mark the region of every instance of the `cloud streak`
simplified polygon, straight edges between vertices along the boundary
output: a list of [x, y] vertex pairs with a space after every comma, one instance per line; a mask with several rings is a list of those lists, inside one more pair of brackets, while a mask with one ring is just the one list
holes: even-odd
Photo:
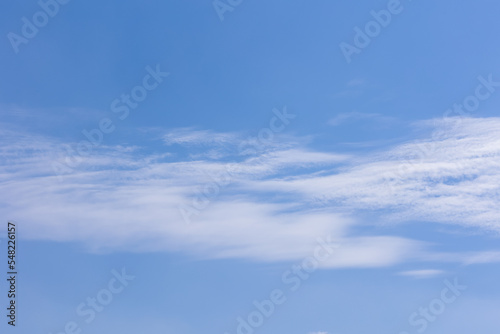
[[[363, 267], [387, 267], [410, 261], [460, 262], [458, 254], [446, 256], [431, 252], [426, 242], [390, 235], [357, 235], [354, 230], [368, 211], [378, 221], [404, 222], [414, 220], [470, 226], [483, 230], [498, 232], [500, 184], [499, 160], [500, 150], [499, 118], [484, 119], [465, 119], [451, 128], [448, 123], [434, 123], [442, 135], [423, 138], [361, 156], [314, 151], [298, 140], [247, 156], [234, 156], [232, 160], [204, 159], [186, 161], [175, 157], [165, 149], [174, 143], [183, 146], [206, 145], [208, 149], [222, 144], [235, 148], [239, 135], [187, 129], [170, 130], [163, 138], [165, 146], [153, 154], [144, 154], [140, 147], [103, 146], [59, 182], [50, 167], [52, 162], [65, 156], [58, 140], [1, 128], [0, 179], [3, 191], [0, 195], [1, 207], [7, 218], [22, 222], [26, 227], [26, 238], [83, 243], [92, 251], [180, 252], [203, 258], [235, 258], [256, 261], [291, 261], [305, 257], [320, 236], [329, 236], [341, 246], [333, 257], [321, 265], [330, 268]], [[194, 192], [211, 180], [209, 175], [225, 169], [228, 164], [236, 165], [238, 172], [232, 183], [220, 193], [217, 199], [208, 205], [191, 225], [184, 225], [177, 206], [192, 203]], [[492, 251], [469, 254], [467, 258], [470, 263], [498, 262], [498, 253]]]

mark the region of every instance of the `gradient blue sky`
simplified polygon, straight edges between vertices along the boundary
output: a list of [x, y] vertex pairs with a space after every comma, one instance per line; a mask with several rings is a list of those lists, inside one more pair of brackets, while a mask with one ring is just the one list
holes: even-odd
[[[411, 315], [439, 298], [447, 283], [455, 280], [468, 287], [422, 333], [498, 334], [499, 322], [500, 143], [500, 47], [497, 42], [499, 1], [402, 1], [390, 22], [348, 63], [340, 48], [341, 42], [354, 45], [355, 31], [374, 19], [369, 12], [385, 10], [392, 1], [243, 1], [219, 17], [211, 1], [72, 1], [62, 5], [34, 37], [14, 48], [8, 34], [22, 35], [23, 17], [30, 19], [42, 9], [36, 1], [6, 2], [1, 5], [0, 84], [0, 210], [3, 221], [15, 220], [19, 229], [19, 266], [18, 333], [61, 333], [68, 322], [75, 321], [84, 333], [237, 333], [238, 317], [246, 318], [255, 310], [254, 300], [269, 299], [271, 291], [281, 289], [287, 298], [253, 333], [332, 334], [384, 333], [416, 333], [423, 327], [409, 324]], [[95, 297], [122, 268], [135, 277], [89, 324], [75, 311], [88, 297]], [[318, 238], [329, 239], [339, 247], [294, 292], [282, 278], [292, 268], [314, 253]], [[112, 103], [143, 83], [143, 78], [156, 68], [169, 73], [123, 120]], [[78, 144], [87, 139], [81, 131], [91, 131], [108, 118], [114, 130], [104, 133], [88, 155], [78, 153]], [[278, 132], [270, 125], [284, 111], [292, 115]], [[462, 113], [446, 111], [463, 102], [478, 103]], [[217, 193], [202, 197], [203, 189]], [[195, 213], [183, 220], [185, 211]]]

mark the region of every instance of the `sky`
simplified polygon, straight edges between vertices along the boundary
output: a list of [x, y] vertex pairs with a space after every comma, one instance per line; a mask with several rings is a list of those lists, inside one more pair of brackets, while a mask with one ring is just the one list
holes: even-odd
[[317, 334], [498, 333], [500, 237], [500, 47], [497, 42], [499, 2], [491, 0], [461, 2], [420, 0], [358, 1], [250, 1], [242, 0], [174, 1], [120, 1], [33, 0], [20, 2], [6, 1], [1, 5], [0, 80], [0, 211], [4, 227], [0, 229], [5, 275], [7, 279], [7, 223], [16, 224], [16, 328], [8, 323], [8, 281], [1, 283], [2, 327], [5, 332], [57, 334], [112, 333]]

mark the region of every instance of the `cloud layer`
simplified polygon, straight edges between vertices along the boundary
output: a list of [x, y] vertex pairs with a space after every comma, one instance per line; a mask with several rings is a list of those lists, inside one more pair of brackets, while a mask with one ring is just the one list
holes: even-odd
[[[410, 261], [455, 261], [463, 255], [431, 254], [426, 242], [390, 235], [356, 235], [353, 228], [364, 221], [367, 213], [376, 221], [398, 223], [414, 220], [474, 227], [484, 231], [499, 232], [500, 162], [500, 118], [477, 119], [469, 118], [421, 123], [426, 133], [421, 138], [360, 156], [315, 151], [299, 138], [264, 145], [250, 154], [237, 154], [240, 135], [189, 129], [177, 129], [166, 131], [156, 153], [145, 154], [140, 147], [98, 146], [87, 156], [68, 160], [66, 149], [58, 139], [10, 130], [5, 126], [0, 126], [1, 148], [0, 181], [3, 189], [0, 199], [4, 216], [22, 223], [25, 237], [35, 239], [82, 242], [91, 250], [161, 251], [180, 252], [208, 258], [240, 258], [258, 261], [289, 261], [309, 256], [318, 237], [329, 237], [341, 245], [333, 256], [322, 265], [326, 267], [382, 267]], [[173, 144], [216, 152], [223, 146], [224, 154], [202, 155], [186, 160], [170, 149]], [[496, 252], [467, 254], [468, 263], [497, 262], [500, 257]], [[54, 163], [67, 166], [69, 161], [74, 163], [60, 175], [54, 174]]]

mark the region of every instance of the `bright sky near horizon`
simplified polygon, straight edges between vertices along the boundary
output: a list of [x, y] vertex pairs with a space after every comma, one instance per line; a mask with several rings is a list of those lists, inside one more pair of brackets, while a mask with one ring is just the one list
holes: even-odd
[[25, 333], [121, 333], [309, 334], [412, 333], [498, 334], [500, 291], [498, 287], [500, 255], [500, 45], [496, 42], [500, 2], [491, 0], [457, 2], [420, 0], [349, 1], [257, 1], [235, 0], [179, 1], [106, 1], [35, 0], [2, 4], [0, 25], [3, 37], [0, 47], [0, 202], [3, 267], [7, 276], [7, 221], [17, 225], [17, 289], [15, 330], [7, 322], [7, 281], [0, 285], [3, 331]]

